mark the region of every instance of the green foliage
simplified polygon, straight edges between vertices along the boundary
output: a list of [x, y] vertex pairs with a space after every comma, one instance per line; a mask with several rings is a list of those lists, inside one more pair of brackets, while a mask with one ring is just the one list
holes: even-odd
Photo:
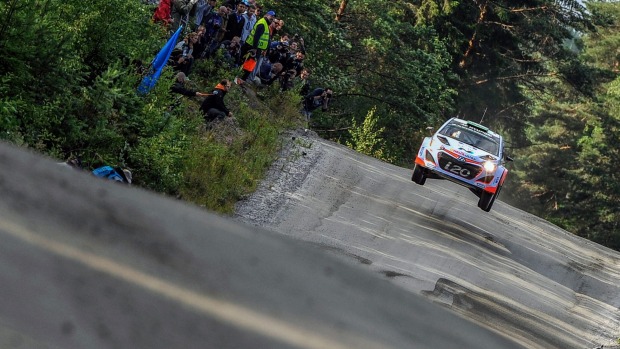
[[230, 143], [218, 138], [217, 132], [222, 130], [216, 129], [194, 139], [188, 153], [185, 164], [186, 171], [181, 189], [181, 195], [184, 199], [213, 210], [224, 213], [233, 213], [234, 205], [239, 199], [255, 190], [264, 173], [274, 159], [274, 154], [279, 145], [278, 134], [278, 127], [257, 113], [249, 113], [239, 122], [245, 125], [246, 132], [241, 136], [230, 139]]
[[377, 125], [378, 118], [376, 115], [376, 108], [371, 108], [366, 116], [362, 124], [358, 126], [354, 118], [352, 122], [353, 124], [349, 132], [351, 136], [351, 141], [346, 142], [347, 146], [361, 153], [383, 160], [390, 160], [385, 153], [385, 141], [380, 137], [385, 130], [385, 127], [378, 128]]
[[[617, 203], [620, 199], [620, 189], [613, 166], [620, 160], [620, 154], [614, 145], [620, 141], [617, 136], [620, 129], [620, 100], [618, 93], [620, 84], [615, 80], [608, 84], [611, 69], [615, 69], [614, 64], [600, 56], [601, 52], [607, 52], [610, 41], [602, 40], [599, 34], [604, 32], [612, 36], [617, 34], [614, 29], [619, 7], [615, 5], [589, 4], [598, 18], [606, 17], [605, 21], [597, 20], [598, 25], [605, 24], [593, 33], [583, 37], [585, 51], [580, 59], [591, 63], [591, 66], [565, 61], [558, 63], [559, 69], [577, 70], [568, 73], [563, 81], [540, 79], [549, 94], [541, 94], [530, 88], [532, 111], [525, 128], [528, 146], [516, 151], [517, 159], [513, 173], [519, 180], [513, 194], [519, 205], [577, 234], [612, 248], [620, 250], [620, 233], [617, 224], [620, 218]], [[584, 85], [589, 86], [589, 93], [580, 93]]]
[[[618, 25], [620, 8], [617, 2], [586, 2], [588, 12], [579, 0], [493, 1], [424, 0], [416, 2], [381, 0], [350, 1], [340, 22], [334, 19], [339, 0], [274, 0], [263, 3], [286, 21], [284, 32], [304, 37], [307, 54], [305, 65], [312, 69], [311, 88], [331, 87], [335, 93], [328, 112], [316, 111], [311, 124], [321, 135], [345, 143], [359, 151], [398, 164], [407, 164], [420, 144], [425, 126], [436, 126], [447, 117], [457, 115], [490, 125], [505, 135], [516, 158], [504, 197], [582, 236], [620, 249], [618, 206], [620, 187], [612, 166], [620, 160], [615, 146], [620, 140], [620, 83], [616, 81], [620, 48]], [[166, 68], [154, 90], [144, 97], [135, 93], [141, 77], [139, 68], [148, 64], [168, 38], [165, 29], [149, 23], [153, 8], [138, 1], [112, 0], [4, 0], [0, 4], [0, 138], [63, 159], [78, 155], [89, 169], [105, 164], [126, 166], [132, 170], [136, 185], [180, 197], [220, 212], [232, 212], [235, 201], [252, 191], [273, 159], [279, 145], [278, 136], [283, 129], [304, 125], [299, 110], [301, 98], [296, 91], [280, 92], [277, 85], [257, 90], [233, 88], [226, 97], [238, 123], [232, 128], [216, 127], [205, 132], [198, 106], [201, 99], [172, 96], [169, 91], [174, 72]], [[191, 79], [196, 89], [215, 86], [220, 80], [241, 74], [218, 54], [213, 59], [196, 61]]]

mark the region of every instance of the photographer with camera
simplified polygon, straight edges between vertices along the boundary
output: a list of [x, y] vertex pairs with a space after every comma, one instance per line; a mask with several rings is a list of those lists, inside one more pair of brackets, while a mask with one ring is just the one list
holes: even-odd
[[289, 56], [289, 46], [288, 41], [280, 41], [278, 42], [273, 42], [267, 54], [268, 58], [271, 63], [280, 63], [285, 66], [287, 60]]
[[302, 114], [306, 117], [306, 121], [309, 122], [313, 111], [320, 107], [321, 107], [322, 111], [328, 111], [328, 105], [332, 97], [333, 91], [331, 88], [327, 87], [325, 88], [318, 88], [313, 91], [304, 97], [303, 103]]
[[298, 33], [294, 34], [293, 39], [289, 42], [290, 46], [290, 50], [292, 54], [293, 53], [300, 51], [304, 54], [306, 53], [305, 44], [303, 37], [301, 37]]
[[224, 40], [221, 44], [220, 48], [222, 49], [224, 59], [233, 67], [237, 67], [241, 64], [240, 49], [241, 48], [240, 39], [237, 35], [230, 40]]

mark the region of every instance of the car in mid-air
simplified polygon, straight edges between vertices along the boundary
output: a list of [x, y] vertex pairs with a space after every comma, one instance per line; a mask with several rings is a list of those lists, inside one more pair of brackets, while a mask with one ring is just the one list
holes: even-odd
[[457, 118], [452, 118], [447, 121], [431, 136], [424, 139], [415, 159], [412, 177], [412, 181], [423, 186], [427, 178], [440, 179], [446, 179], [468, 188], [479, 198], [478, 207], [489, 213], [500, 192], [508, 173], [504, 165], [506, 161], [512, 161], [512, 158], [504, 154], [504, 142], [502, 136], [492, 131], [488, 128], [478, 123]]

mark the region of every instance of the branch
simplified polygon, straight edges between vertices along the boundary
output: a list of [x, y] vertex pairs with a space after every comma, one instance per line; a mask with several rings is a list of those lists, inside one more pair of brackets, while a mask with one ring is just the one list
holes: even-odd
[[547, 6], [539, 6], [541, 7], [528, 8], [518, 9], [510, 8], [509, 11], [514, 13], [518, 13], [534, 11], [538, 11], [540, 10], [545, 11], [549, 9], [549, 7]]
[[498, 77], [490, 79], [479, 80], [474, 82], [475, 85], [477, 85], [489, 82], [491, 80], [503, 80], [522, 79], [528, 77], [554, 77], [558, 75], [557, 73], [525, 73], [527, 74], [511, 75], [513, 76]]
[[478, 26], [484, 21], [486, 16], [488, 3], [486, 0], [483, 5], [479, 5], [480, 11], [478, 19], [476, 23], [475, 29], [473, 34], [468, 43], [468, 46], [463, 56], [461, 61], [459, 63], [459, 68], [465, 68], [466, 62], [474, 48], [475, 41], [477, 37], [478, 30]]
[[357, 93], [348, 93], [346, 94], [342, 94], [338, 95], [339, 99], [341, 97], [346, 97], [350, 96], [355, 97], [362, 97], [377, 101], [387, 105], [394, 108], [400, 107], [399, 106], [386, 100], [375, 97], [375, 96]]

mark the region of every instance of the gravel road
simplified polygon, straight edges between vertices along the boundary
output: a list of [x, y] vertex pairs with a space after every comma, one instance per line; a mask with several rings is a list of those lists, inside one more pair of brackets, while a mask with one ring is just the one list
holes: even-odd
[[411, 182], [411, 171], [364, 156], [342, 146], [319, 138], [312, 132], [297, 130], [285, 135], [285, 145], [278, 159], [257, 191], [237, 206], [235, 219], [314, 244], [349, 263], [370, 271], [394, 284], [510, 338], [527, 348], [551, 349], [616, 347], [620, 332], [620, 254], [571, 234], [539, 218], [498, 201], [489, 214], [476, 207], [477, 198], [466, 189], [446, 181], [430, 180], [422, 187]]

